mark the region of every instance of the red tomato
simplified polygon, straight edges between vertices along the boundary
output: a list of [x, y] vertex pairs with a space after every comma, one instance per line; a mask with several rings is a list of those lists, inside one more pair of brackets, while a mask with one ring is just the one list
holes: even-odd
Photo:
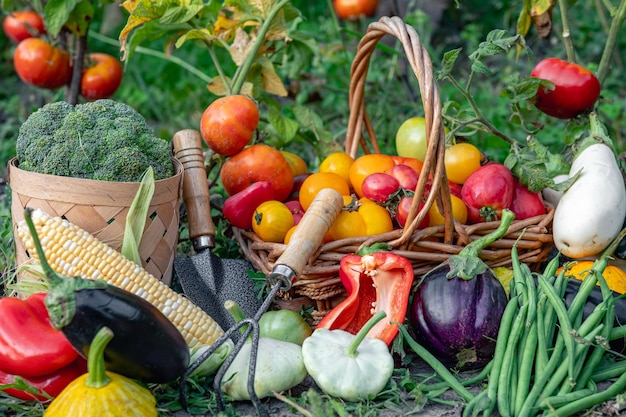
[[119, 60], [109, 54], [101, 53], [92, 53], [87, 56], [86, 65], [81, 77], [81, 95], [90, 100], [95, 100], [111, 97], [119, 87], [121, 83], [123, 74], [123, 69]]
[[[413, 196], [405, 196], [400, 199], [398, 204], [395, 218], [398, 223], [401, 227], [405, 227], [408, 216], [413, 200]], [[426, 213], [425, 217], [420, 223], [417, 228], [422, 229], [429, 226], [430, 218], [429, 213]], [[420, 201], [418, 208], [418, 212], [421, 211], [424, 206], [424, 202]]]
[[294, 222], [292, 214], [288, 207], [282, 202], [274, 200], [270, 200], [262, 203], [255, 209], [252, 219], [252, 226], [253, 230], [263, 241], [280, 243], [284, 242], [286, 234], [294, 226]]
[[234, 226], [243, 229], [250, 229], [252, 226], [252, 215], [255, 209], [263, 202], [273, 200], [274, 196], [272, 185], [269, 181], [259, 181], [250, 185], [241, 191], [228, 197], [224, 202], [222, 212], [225, 218]]
[[411, 167], [407, 165], [401, 164], [394, 166], [385, 172], [394, 177], [399, 183], [400, 187], [406, 190], [415, 191], [419, 178], [419, 174]]
[[304, 181], [312, 174], [308, 173], [305, 173], [307, 174], [302, 174], [294, 176], [293, 186], [291, 191], [286, 200], [287, 201], [293, 201], [291, 200], [299, 201], [299, 196], [301, 187]]
[[15, 42], [19, 42], [25, 39], [38, 36], [45, 33], [45, 28], [43, 18], [37, 13], [30, 10], [25, 10], [23, 11], [15, 11], [5, 17], [3, 21], [3, 29], [8, 38]]
[[299, 201], [295, 200], [290, 200], [292, 201], [287, 201], [285, 204], [289, 209], [293, 215], [294, 225], [298, 225], [303, 216], [305, 211]]
[[325, 188], [331, 188], [337, 191], [341, 195], [350, 195], [350, 190], [348, 184], [339, 174], [328, 172], [318, 172], [312, 174], [305, 179], [300, 189], [299, 201], [304, 210], [307, 210], [317, 195], [319, 191]]
[[[462, 186], [458, 184], [448, 181], [449, 190], [451, 195], [457, 196], [458, 198], [462, 198], [461, 194], [462, 188]], [[424, 197], [426, 198], [428, 195], [432, 187], [432, 182], [428, 181], [425, 187]]]
[[445, 149], [444, 162], [447, 178], [451, 181], [458, 184], [463, 184], [470, 175], [481, 166], [482, 155], [479, 149], [475, 146], [469, 143], [458, 143]]
[[352, 20], [357, 19], [362, 16], [366, 17], [370, 17], [374, 15], [378, 4], [378, 0], [334, 0], [333, 5], [338, 17], [342, 19], [347, 19]]
[[226, 160], [221, 170], [220, 176], [224, 189], [228, 195], [233, 195], [241, 191], [251, 184], [258, 181], [269, 181], [272, 185], [274, 192], [274, 196], [277, 200], [284, 201], [290, 193], [293, 187], [294, 181], [293, 174], [288, 163], [280, 151], [265, 144], [256, 144], [244, 149]]
[[400, 185], [399, 181], [394, 177], [386, 173], [374, 173], [366, 177], [362, 184], [362, 188], [363, 196], [379, 203], [383, 203], [387, 201], [393, 193], [399, 190]]
[[547, 58], [538, 63], [529, 76], [536, 78], [548, 80], [554, 84], [554, 89], [550, 90], [546, 88], [540, 87], [536, 94], [535, 106], [543, 112], [551, 116], [563, 119], [572, 118], [593, 106], [599, 97], [601, 88], [599, 81], [593, 73], [580, 65], [555, 58]]
[[24, 82], [40, 88], [52, 89], [56, 89], [65, 85], [71, 80], [71, 67], [69, 54], [65, 51], [55, 47], [43, 40], [38, 38], [27, 38], [19, 43], [15, 50], [13, 58], [15, 69], [19, 76]]
[[547, 210], [544, 204], [541, 192], [533, 193], [516, 179], [515, 182], [515, 190], [513, 200], [511, 204], [511, 209], [516, 216], [515, 220], [521, 220], [537, 216], [546, 214]]
[[395, 165], [407, 165], [412, 168], [415, 172], [420, 173], [423, 167], [423, 162], [416, 158], [404, 157], [396, 155], [392, 155], [391, 157]]
[[366, 177], [373, 173], [380, 172], [384, 172], [394, 166], [394, 162], [391, 156], [383, 154], [366, 154], [357, 158], [351, 165], [349, 169], [349, 174], [350, 184], [359, 197], [363, 197], [362, 188], [362, 183]]
[[221, 155], [228, 156], [234, 155], [241, 151], [252, 139], [260, 119], [258, 107], [252, 99], [242, 95], [233, 95], [216, 99], [205, 110], [201, 118], [200, 131], [205, 143], [215, 152]]
[[493, 221], [500, 218], [502, 209], [510, 208], [515, 190], [515, 180], [510, 170], [502, 164], [493, 162], [483, 166], [471, 174], [462, 187], [462, 199], [468, 210], [468, 220], [472, 223], [478, 223], [486, 221]]

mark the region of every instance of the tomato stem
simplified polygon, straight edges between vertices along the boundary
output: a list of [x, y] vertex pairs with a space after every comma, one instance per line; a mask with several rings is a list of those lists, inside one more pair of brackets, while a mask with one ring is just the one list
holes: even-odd
[[559, 9], [561, 14], [562, 28], [562, 36], [566, 51], [567, 59], [570, 63], [576, 63], [576, 58], [572, 40], [569, 22], [568, 13], [568, 9], [567, 0], [559, 0]]
[[620, 33], [620, 28], [626, 18], [626, 0], [621, 0], [620, 4], [612, 20], [607, 39], [599, 65], [597, 72], [597, 76], [601, 86], [606, 77], [610, 68], [610, 62], [614, 53], [618, 37]]

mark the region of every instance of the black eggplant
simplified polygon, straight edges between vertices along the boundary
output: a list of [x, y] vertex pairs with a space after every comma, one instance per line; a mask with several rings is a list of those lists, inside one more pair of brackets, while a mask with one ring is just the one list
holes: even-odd
[[416, 340], [445, 365], [450, 368], [464, 370], [481, 368], [492, 359], [501, 318], [508, 300], [502, 285], [493, 272], [478, 256], [481, 250], [504, 235], [515, 216], [510, 210], [503, 210], [501, 223], [497, 230], [470, 243], [457, 255], [453, 255], [446, 261], [423, 276], [416, 289], [409, 312], [409, 320]]
[[79, 277], [68, 278], [56, 273], [47, 262], [30, 215], [30, 208], [25, 210], [25, 219], [30, 230], [39, 259], [49, 285], [45, 301], [53, 325], [62, 331], [66, 337], [82, 356], [87, 357], [90, 345], [97, 332], [103, 327], [108, 327], [113, 331], [114, 337], [105, 350], [105, 364], [107, 370], [145, 382], [164, 383], [172, 381], [181, 376], [189, 365], [190, 355], [189, 349], [182, 335], [169, 319], [150, 303], [135, 294], [100, 281], [89, 280]]

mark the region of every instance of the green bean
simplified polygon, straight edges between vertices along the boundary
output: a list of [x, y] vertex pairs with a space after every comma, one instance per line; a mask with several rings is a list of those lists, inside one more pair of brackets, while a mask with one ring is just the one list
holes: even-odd
[[598, 281], [598, 277], [601, 275], [609, 261], [605, 258], [601, 257], [595, 261], [589, 273], [582, 282], [568, 309], [568, 316], [572, 322], [582, 315], [585, 304], [589, 295]]
[[[461, 384], [466, 387], [473, 385], [482, 381], [487, 378], [493, 365], [493, 361], [489, 361], [481, 371], [473, 377], [469, 377], [464, 379], [458, 379]], [[450, 386], [446, 381], [439, 382], [430, 384], [424, 384], [420, 387], [423, 392], [427, 392], [444, 389], [449, 390]]]
[[613, 397], [623, 392], [626, 388], [626, 373], [624, 373], [612, 384], [605, 390], [585, 397], [581, 399], [571, 402], [555, 410], [555, 415], [562, 417], [566, 417], [582, 411], [601, 403], [607, 401]]
[[549, 261], [544, 270], [543, 275], [544, 277], [549, 278], [547, 277], [553, 278], [559, 266], [560, 260], [559, 261], [559, 256], [555, 256]]
[[493, 364], [489, 376], [487, 388], [488, 396], [490, 403], [484, 414], [488, 416], [492, 412], [496, 405], [498, 382], [500, 373], [502, 369], [502, 364], [507, 348], [509, 338], [514, 320], [518, 312], [518, 296], [515, 295], [509, 299], [502, 316], [498, 333], [494, 355], [492, 360]]
[[609, 336], [609, 340], [613, 341], [622, 338], [626, 338], [626, 324], [622, 324], [624, 325], [614, 327], [611, 331], [611, 332]]
[[409, 334], [404, 325], [400, 325], [399, 328], [405, 341], [408, 343], [409, 347], [441, 377], [445, 381], [450, 385], [450, 387], [466, 401], [469, 401], [474, 398], [474, 395], [466, 389], [442, 363], [426, 349], [414, 340]]
[[474, 399], [469, 402], [463, 410], [462, 417], [470, 417], [468, 416], [476, 417], [478, 414], [489, 406], [489, 400], [487, 396], [487, 390], [483, 390], [475, 396]]
[[553, 409], [564, 405], [570, 402], [583, 398], [596, 392], [590, 388], [584, 388], [579, 390], [571, 392], [567, 394], [555, 396], [548, 397], [544, 399], [541, 399], [537, 406], [541, 409], [546, 409], [550, 408]]
[[539, 320], [532, 323], [531, 327], [529, 330], [529, 336], [525, 341], [524, 349], [520, 358], [520, 367], [518, 373], [517, 384], [514, 402], [514, 414], [517, 415], [521, 409], [524, 401], [527, 396], [530, 389], [530, 385], [534, 360], [536, 353], [538, 334], [537, 323]]
[[[545, 309], [543, 313], [544, 323], [543, 327], [545, 331], [546, 350], [553, 347], [556, 325], [557, 317], [554, 308], [550, 302], [545, 302]], [[556, 277], [552, 286], [552, 287], [562, 300], [566, 287], [565, 270], [562, 270]], [[545, 296], [547, 301], [547, 296], [541, 289], [541, 293]]]
[[502, 359], [501, 370], [498, 377], [497, 403], [498, 411], [502, 417], [506, 417], [512, 415], [513, 411], [514, 401], [512, 401], [512, 391], [510, 387], [512, 378], [512, 371], [514, 360], [518, 350], [513, 347], [516, 346], [524, 331], [527, 314], [529, 308], [528, 304], [524, 304], [520, 309], [514, 320], [507, 343], [508, 349], [507, 348]]
[[[546, 340], [546, 336], [544, 327], [545, 323], [540, 315], [536, 321], [537, 341], [537, 345], [535, 359], [535, 373], [540, 373], [545, 367], [548, 361], [548, 352]], [[538, 304], [538, 310], [543, 311], [544, 309], [544, 305], [547, 304], [547, 296], [542, 293], [539, 297]]]
[[626, 359], [618, 362], [596, 368], [591, 376], [591, 380], [595, 382], [601, 382], [610, 379], [615, 378], [625, 373], [626, 373]]
[[571, 325], [565, 305], [562, 299], [558, 296], [553, 287], [548, 284], [543, 276], [539, 275], [538, 280], [539, 284], [543, 291], [547, 296], [550, 303], [554, 308], [556, 314], [559, 321], [559, 329], [561, 333], [568, 353], [567, 358], [570, 379], [574, 382], [574, 368], [575, 340], [570, 336], [571, 329]]

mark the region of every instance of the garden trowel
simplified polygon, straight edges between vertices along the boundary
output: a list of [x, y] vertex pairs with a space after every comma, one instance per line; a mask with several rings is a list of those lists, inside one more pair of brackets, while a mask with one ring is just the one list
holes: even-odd
[[221, 258], [211, 252], [214, 245], [215, 229], [211, 215], [209, 190], [200, 135], [196, 130], [187, 129], [176, 132], [172, 142], [175, 157], [181, 162], [184, 168], [183, 181], [183, 199], [188, 217], [189, 237], [193, 244], [195, 254], [189, 257], [178, 257], [174, 259], [174, 269], [176, 278], [181, 285], [184, 293], [189, 299], [208, 313], [225, 331], [236, 323], [224, 307], [224, 301], [229, 300], [236, 301], [248, 317], [253, 317], [261, 306], [262, 302], [254, 288], [254, 283], [248, 274], [248, 270], [255, 270], [247, 260]]

